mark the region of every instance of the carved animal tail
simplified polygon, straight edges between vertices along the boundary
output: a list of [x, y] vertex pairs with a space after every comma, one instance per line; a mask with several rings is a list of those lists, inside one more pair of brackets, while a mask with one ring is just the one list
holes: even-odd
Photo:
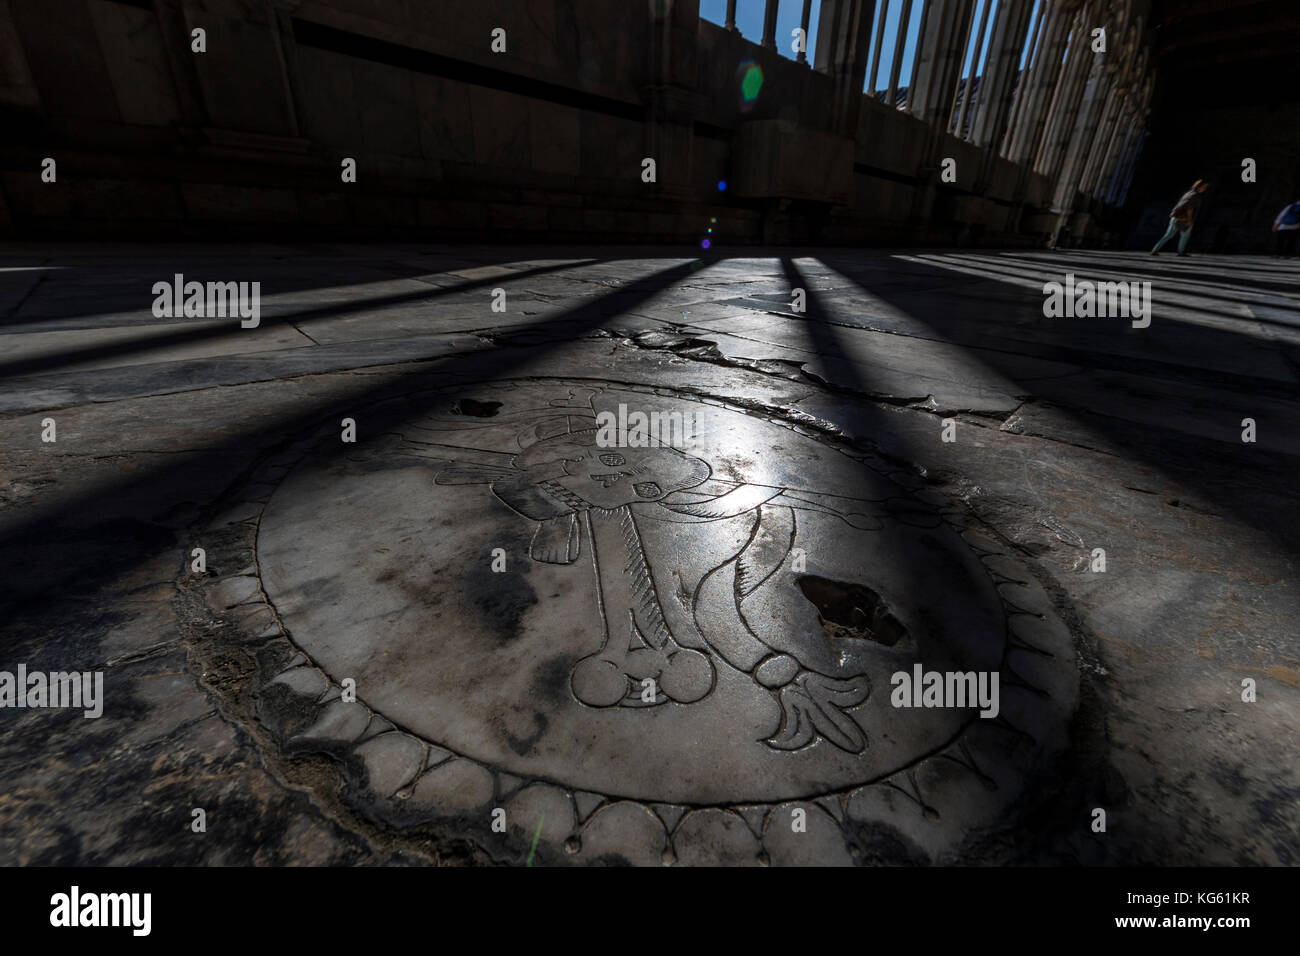
[[744, 610], [745, 601], [776, 574], [792, 550], [796, 527], [793, 508], [760, 504], [749, 539], [734, 557], [708, 573], [697, 588], [694, 605], [696, 625], [708, 644], [735, 668], [750, 674], [759, 685], [771, 689], [782, 709], [782, 720], [775, 734], [766, 741], [773, 749], [794, 750], [810, 744], [820, 737], [851, 753], [862, 752], [867, 742], [864, 732], [846, 711], [866, 700], [871, 688], [866, 674], [829, 675], [812, 669], [799, 659], [800, 642], [791, 635], [763, 628], [763, 636], [756, 632]]

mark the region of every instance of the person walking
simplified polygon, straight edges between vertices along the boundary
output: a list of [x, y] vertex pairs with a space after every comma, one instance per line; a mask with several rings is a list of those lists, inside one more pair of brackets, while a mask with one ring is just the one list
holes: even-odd
[[1276, 234], [1275, 256], [1289, 257], [1295, 255], [1297, 244], [1297, 239], [1300, 235], [1300, 201], [1296, 201], [1285, 207], [1275, 219], [1272, 229]]
[[1186, 250], [1196, 215], [1199, 210], [1202, 195], [1209, 187], [1208, 181], [1198, 179], [1188, 191], [1182, 195], [1171, 211], [1168, 229], [1151, 251], [1151, 255], [1158, 255], [1161, 248], [1176, 235], [1178, 236], [1178, 256], [1187, 256]]

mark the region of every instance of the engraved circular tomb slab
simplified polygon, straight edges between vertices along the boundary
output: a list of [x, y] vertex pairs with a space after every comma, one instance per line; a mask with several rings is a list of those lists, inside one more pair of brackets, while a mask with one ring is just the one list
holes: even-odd
[[[929, 491], [914, 473], [785, 416], [640, 384], [536, 379], [429, 391], [356, 409], [359, 444], [341, 445], [334, 423], [273, 452], [226, 496], [224, 509], [197, 530], [198, 543], [216, 548], [219, 570], [201, 580], [218, 665], [225, 647], [260, 646], [251, 687], [259, 697], [280, 686], [259, 716], [284, 751], [347, 753], [345, 799], [399, 831], [434, 824], [503, 860], [656, 865], [961, 862], [974, 835], [1012, 823], [1026, 781], [1064, 751], [1079, 689], [1072, 636], [1034, 576], [961, 502]], [[999, 674], [998, 716], [983, 720], [973, 708], [895, 708], [892, 677], [912, 670]], [[639, 416], [655, 435], [641, 443]], [[606, 416], [625, 429], [602, 434]]]
[[[1072, 688], [1070, 647], [1043, 650], [1018, 639], [1012, 616], [1045, 620], [1007, 602], [1007, 587], [1033, 587], [1009, 557], [970, 547], [960, 506], [921, 500], [874, 463], [776, 420], [722, 405], [633, 386], [532, 380], [447, 391], [390, 433], [341, 454], [306, 453], [279, 483], [261, 515], [256, 550], [262, 589], [295, 644], [335, 684], [351, 677], [364, 704], [412, 736], [497, 772], [615, 798], [685, 805], [773, 804], [856, 788], [910, 771], [932, 755], [955, 749], [982, 720], [975, 709], [893, 707], [891, 675], [901, 672], [1000, 672], [1004, 721], [1010, 694], [1031, 710], [1051, 693], [1008, 668], [1009, 654], [1022, 649]], [[1052, 706], [1065, 717], [1072, 705], [1058, 700]]]

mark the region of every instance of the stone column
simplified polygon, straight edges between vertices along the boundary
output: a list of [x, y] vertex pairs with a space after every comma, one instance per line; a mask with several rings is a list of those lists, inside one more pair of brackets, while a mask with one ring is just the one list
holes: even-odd
[[902, 59], [902, 49], [904, 45], [913, 0], [902, 0], [903, 4], [901, 10], [891, 61], [891, 67], [888, 87], [885, 100], [890, 105], [896, 104], [899, 78]]
[[271, 28], [275, 43], [275, 48], [283, 79], [283, 90], [287, 106], [290, 134], [296, 137], [300, 135], [298, 116], [302, 99], [298, 75], [296, 47], [292, 26], [292, 16], [303, 0], [267, 0], [272, 20]]
[[699, 0], [677, 0], [673, 4], [650, 8], [647, 25], [649, 29], [649, 82], [641, 91], [646, 110], [645, 135], [645, 155], [655, 159], [657, 172], [656, 192], [666, 198], [685, 200], [696, 195], [693, 180], [693, 122], [699, 111], [699, 97], [695, 88]]
[[1061, 73], [1061, 64], [1069, 29], [1071, 14], [1068, 4], [1062, 0], [1043, 0], [1044, 4], [1048, 4], [1039, 45], [1028, 80], [1023, 85], [1024, 103], [1017, 121], [1017, 125], [1007, 158], [1016, 163], [1031, 167], [1045, 127], [1052, 96]]
[[1120, 164], [1116, 170], [1109, 200], [1111, 205], [1122, 205], [1126, 198], [1131, 181], [1146, 138], [1146, 126], [1150, 113], [1150, 99], [1152, 94], [1154, 79], [1150, 72], [1145, 72], [1132, 99], [1134, 110], [1130, 140]]
[[1113, 204], [1112, 195], [1115, 180], [1133, 144], [1141, 132], [1139, 117], [1130, 104], [1126, 105], [1117, 122], [1112, 150], [1099, 172], [1096, 193], [1098, 199], [1109, 204]]
[[[989, 13], [993, 0], [986, 0], [982, 7], [979, 23], [970, 35], [973, 46], [972, 54], [970, 58], [970, 73], [967, 77], [961, 100], [961, 105], [953, 126], [953, 131], [958, 138], [969, 139], [964, 133], [968, 113], [973, 124], [976, 115], [972, 107], [972, 101], [975, 96], [975, 86], [985, 42]], [[963, 49], [958, 61], [958, 82], [962, 80], [962, 72], [966, 57]]]
[[1115, 185], [1115, 194], [1111, 205], [1122, 206], [1126, 199], [1138, 162], [1141, 157], [1147, 134], [1145, 127], [1148, 116], [1144, 113], [1138, 120], [1138, 132], [1130, 149], [1125, 165], [1118, 173]]
[[[1099, 134], [1103, 112], [1109, 103], [1111, 82], [1118, 69], [1113, 63], [1108, 63], [1106, 53], [1092, 53], [1086, 84], [1077, 107], [1069, 112], [1064, 119], [1062, 129], [1072, 131], [1064, 138], [1062, 152], [1050, 165], [1050, 175], [1057, 177], [1053, 205], [1059, 213], [1052, 245], [1073, 214], [1085, 170], [1092, 157], [1090, 147], [1095, 147]], [[1083, 36], [1088, 37], [1088, 32], [1085, 24]]]
[[1108, 85], [1107, 99], [1100, 111], [1096, 131], [1091, 140], [1091, 148], [1087, 161], [1079, 172], [1078, 191], [1090, 196], [1096, 186], [1101, 171], [1115, 146], [1115, 142], [1118, 137], [1117, 122], [1123, 110], [1123, 95], [1112, 80]]
[[1139, 51], [1142, 39], [1139, 21], [1135, 23], [1134, 10], [1130, 7], [1119, 12], [1118, 24], [1110, 33], [1108, 58], [1114, 66], [1109, 100], [1080, 183], [1080, 191], [1103, 201], [1108, 194], [1109, 181], [1123, 151], [1128, 124], [1134, 120], [1133, 95], [1135, 86], [1139, 85], [1146, 66], [1147, 50]]
[[1034, 172], [1034, 163], [1055, 105], [1069, 79], [1069, 72], [1061, 65], [1078, 0], [1043, 0], [1043, 9], [1037, 29], [1037, 44], [1026, 76], [1022, 77], [1014, 127], [1008, 133], [1003, 155], [1019, 168], [1013, 195], [1017, 204], [1016, 220], [1025, 208], [1025, 197]]
[[909, 112], [940, 130], [947, 130], [950, 124], [962, 56], [974, 6], [974, 0], [931, 0], [925, 6], [915, 61], [914, 78], [908, 97]]
[[195, 55], [191, 53], [191, 28], [187, 21], [183, 0], [154, 0], [154, 8], [158, 21], [183, 123], [183, 130], [200, 137], [199, 130], [211, 125], [195, 63]]
[[761, 44], [766, 50], [776, 50], [775, 39], [775, 33], [778, 11], [779, 0], [766, 0], [764, 23]]
[[806, 49], [810, 23], [811, 5], [812, 0], [804, 0], [801, 15], [801, 27], [803, 38], [802, 46], [797, 55], [797, 61], [805, 65], [808, 64]]
[[[218, 151], [250, 158], [304, 153], [308, 145], [299, 135], [284, 46], [281, 16], [287, 17], [295, 0], [276, 6], [269, 0], [245, 3], [234, 0], [158, 0], [159, 18], [176, 73], [178, 94], [187, 124], [203, 115], [203, 135]], [[191, 54], [191, 31], [197, 27], [206, 30], [207, 53]], [[188, 78], [193, 77], [197, 103], [187, 102]]]
[[1005, 158], [1010, 154], [1012, 142], [1019, 130], [1030, 85], [1030, 80], [1036, 59], [1036, 49], [1042, 30], [1045, 14], [1046, 4], [1040, 3], [1026, 45], [1023, 69], [1016, 67], [1017, 75], [1013, 85], [1012, 102], [1006, 128], [1002, 135], [998, 151]]
[[1099, 182], [1112, 157], [1120, 137], [1119, 119], [1123, 111], [1126, 92], [1122, 88], [1112, 87], [1097, 133], [1093, 140], [1093, 145], [1088, 162], [1085, 166], [1080, 180], [1079, 189], [1087, 195], [1094, 195], [1098, 190]]
[[40, 97], [29, 67], [22, 44], [19, 39], [8, 0], [0, 0], [0, 105], [32, 111], [39, 109]]
[[884, 35], [884, 25], [888, 17], [888, 12], [891, 0], [882, 0], [881, 8], [879, 14], [879, 26], [876, 31], [871, 58], [870, 72], [867, 89], [869, 95], [875, 96], [878, 89], [878, 78]]
[[979, 95], [979, 109], [972, 122], [971, 141], [978, 147], [995, 147], [1001, 140], [1007, 125], [1026, 30], [1033, 7], [1033, 0], [1001, 0], [994, 19], [988, 57]]
[[1033, 169], [1051, 179], [1055, 179], [1072, 132], [1078, 106], [1093, 65], [1093, 54], [1087, 42], [1083, 27], [1084, 17], [1077, 14], [1073, 19], [1073, 32], [1065, 63], [1046, 117], [1045, 134], [1033, 162]]
[[1125, 112], [1119, 128], [1122, 135], [1112, 164], [1106, 169], [1099, 198], [1107, 204], [1114, 205], [1115, 196], [1118, 191], [1118, 181], [1126, 165], [1139, 133], [1139, 129], [1136, 119], [1136, 113], [1130, 108]]
[[1053, 158], [1051, 172], [1058, 177], [1057, 205], [1065, 209], [1073, 207], [1075, 195], [1099, 133], [1102, 112], [1108, 99], [1110, 79], [1115, 67], [1104, 63], [1104, 54], [1094, 54], [1085, 87], [1077, 107], [1064, 118], [1062, 130], [1063, 145], [1059, 155]]
[[1067, 64], [1067, 69], [1052, 105], [1044, 137], [1033, 165], [1035, 171], [1053, 180], [1057, 179], [1072, 137], [1077, 110], [1089, 78], [1091, 64], [1090, 57], [1079, 56]]
[[815, 54], [815, 69], [832, 77], [831, 133], [855, 138], [867, 63], [868, 45], [876, 0], [823, 0], [820, 13], [818, 39]]

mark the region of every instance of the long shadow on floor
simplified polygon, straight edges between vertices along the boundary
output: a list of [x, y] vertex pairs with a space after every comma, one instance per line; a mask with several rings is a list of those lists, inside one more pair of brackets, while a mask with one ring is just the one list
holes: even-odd
[[[6, 524], [0, 562], [0, 617], [9, 628], [23, 615], [26, 635], [40, 635], [42, 617], [56, 616], [61, 604], [94, 596], [104, 585], [129, 576], [133, 568], [168, 549], [176, 548], [178, 571], [183, 557], [177, 527], [167, 524], [164, 516], [174, 506], [194, 499], [194, 489], [208, 486], [207, 471], [233, 472], [232, 478], [248, 465], [251, 455], [312, 433], [337, 432], [337, 422], [343, 414], [395, 397], [456, 382], [474, 383], [494, 380], [564, 344], [559, 336], [542, 345], [453, 355], [418, 367], [378, 386], [364, 381], [345, 389], [325, 406], [256, 422], [232, 438], [143, 471], [99, 483], [76, 500], [37, 505], [29, 514], [13, 515]], [[570, 340], [602, 326], [612, 316], [631, 310], [708, 264], [698, 258], [647, 276], [573, 309], [561, 317], [514, 329], [516, 333], [560, 327]], [[437, 405], [440, 396], [426, 393], [403, 403], [388, 403], [375, 409], [356, 445], [335, 444], [329, 454], [349, 453]], [[105, 498], [121, 514], [124, 503], [131, 518], [105, 519]]]
[[[1295, 422], [1261, 412], [1256, 418], [1258, 442], [1253, 444], [1211, 440], [1168, 427], [1131, 421], [1095, 411], [1110, 406], [1117, 383], [1082, 365], [1082, 374], [1063, 379], [1041, 378], [1025, 381], [1011, 354], [988, 349], [970, 353], [991, 370], [1019, 385], [1024, 397], [1060, 408], [1126, 457], [1151, 467], [1215, 504], [1216, 508], [1266, 535], [1292, 554], [1300, 554], [1300, 500], [1293, 489], [1296, 457], [1269, 446], [1269, 435], [1290, 434]], [[1008, 283], [1007, 294], [1014, 302], [1009, 310], [1004, 304], [993, 317], [985, 298], [951, 289], [923, 309], [913, 292], [918, 288], [950, 286], [952, 273], [938, 266], [896, 258], [893, 272], [909, 282], [872, 285], [877, 272], [856, 266], [852, 260], [828, 257], [825, 263], [868, 292], [909, 315], [934, 333], [934, 338], [961, 346], [980, 330], [996, 323], [999, 334], [1013, 333], [1015, 322], [1033, 323], [1040, 334], [1045, 329], [1064, 350], [1087, 351], [1087, 323], [1114, 322], [1117, 336], [1124, 335], [1124, 319], [1042, 320], [1043, 294]], [[1159, 362], [1160, 344], [1186, 334], [1184, 324], [1154, 316], [1146, 344], [1163, 382], [1194, 387], [1204, 382], [1197, 368]], [[1230, 351], [1251, 340], [1242, 333], [1197, 327], [1209, 349]], [[1192, 401], [1167, 410], [1168, 419], [1196, 414]], [[1236, 420], [1219, 423], [1225, 436], [1242, 428]], [[1038, 262], [1038, 269], [1050, 271], [1050, 263]], [[1245, 401], [1257, 396], [1245, 391]]]
[[[81, 254], [78, 249], [58, 244], [34, 247], [35, 254], [54, 261], [46, 265], [28, 265], [4, 276], [9, 285], [21, 281], [14, 276], [36, 275], [38, 281], [0, 315], [0, 331], [50, 331], [102, 327], [102, 316], [145, 313], [149, 325], [165, 321], [147, 314], [155, 297], [151, 290], [156, 280], [171, 283], [178, 272], [187, 281], [260, 282], [268, 294], [290, 295], [324, 289], [444, 277], [457, 281], [451, 272], [555, 257], [520, 249], [478, 249], [470, 251], [387, 245], [345, 251], [332, 246], [284, 247], [252, 252], [242, 247], [178, 247], [165, 253], [147, 247], [137, 252], [130, 244], [114, 248], [110, 254]], [[572, 260], [610, 258], [605, 249], [568, 255]], [[0, 246], [0, 267], [15, 260]]]
[[[1085, 269], [1092, 273], [1114, 272], [1149, 280], [1156, 275], [1162, 283], [1175, 288], [1181, 283], [1186, 283], [1179, 291], [1190, 296], [1201, 296], [1225, 302], [1246, 303], [1243, 297], [1235, 293], [1243, 286], [1255, 287], [1261, 295], [1277, 298], [1283, 296], [1300, 296], [1300, 273], [1291, 281], [1265, 281], [1257, 277], [1240, 273], [1221, 274], [1203, 269], [1170, 270], [1162, 261], [1154, 260], [1148, 264], [1132, 260], [1107, 260], [1101, 263], [1074, 256], [1061, 258], [1060, 264]], [[1046, 264], [1040, 259], [1019, 254], [999, 252], [995, 258], [1010, 264], [1026, 265], [1041, 269]], [[1273, 307], [1300, 312], [1300, 305], [1277, 305]], [[1217, 291], [1207, 290], [1207, 286]]]
[[[1152, 295], [1159, 304], [1169, 305], [1182, 311], [1206, 315], [1215, 323], [1248, 321], [1290, 330], [1300, 330], [1300, 308], [1276, 301], [1280, 296], [1275, 293], [1258, 293], [1274, 300], [1269, 302], [1258, 302], [1239, 295], [1216, 295], [1205, 292], [1198, 286], [1179, 285], [1180, 279], [1160, 276], [1148, 270], [1127, 272], [1121, 277], [1102, 277], [1099, 273], [1111, 271], [1109, 267], [1090, 263], [1068, 262], [1065, 270], [1052, 278], [1064, 283], [1066, 272], [1074, 272], [1077, 281], [1108, 282], [1152, 281]], [[1043, 280], [1042, 264], [1031, 265], [1025, 260], [1012, 261], [1008, 256], [980, 256], [969, 254], [922, 254], [914, 258], [945, 268], [950, 264], [953, 272], [962, 269], [1010, 284], [1024, 284], [1040, 288]], [[1295, 316], [1296, 322], [1258, 314], [1263, 311], [1272, 311]], [[1250, 309], [1250, 316], [1229, 308], [1228, 303]], [[1216, 307], [1210, 303], [1225, 302], [1225, 307]]]
[[[155, 349], [219, 340], [231, 340], [243, 332], [237, 320], [232, 318], [227, 324], [152, 333], [124, 341], [66, 349], [49, 355], [0, 363], [0, 379], [39, 374], [82, 362], [136, 354]], [[453, 286], [396, 294], [350, 299], [340, 303], [301, 309], [295, 312], [262, 317], [262, 328], [283, 324], [299, 325], [337, 316], [421, 304], [443, 297], [489, 287], [504, 286], [520, 279], [563, 271], [578, 265], [591, 264], [599, 260], [584, 260], [583, 262], [521, 270], [514, 274], [461, 282]]]

